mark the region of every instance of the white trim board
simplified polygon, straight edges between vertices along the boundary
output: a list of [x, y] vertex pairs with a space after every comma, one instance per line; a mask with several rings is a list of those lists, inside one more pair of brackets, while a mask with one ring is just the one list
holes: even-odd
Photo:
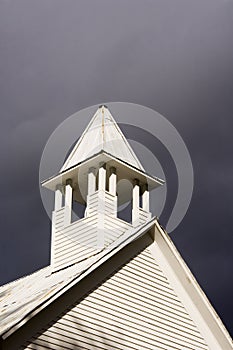
[[207, 344], [211, 350], [233, 350], [233, 345], [232, 340], [225, 327], [204, 293], [179, 253], [168, 235], [160, 226], [157, 221], [155, 221], [154, 230], [154, 243], [149, 248], [152, 254], [159, 263], [161, 268], [171, 284], [178, 297], [181, 299], [183, 304], [200, 331], [207, 343]]

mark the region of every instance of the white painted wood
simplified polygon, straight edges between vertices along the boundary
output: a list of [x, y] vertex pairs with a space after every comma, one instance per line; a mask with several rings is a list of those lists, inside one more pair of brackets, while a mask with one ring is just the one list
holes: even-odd
[[54, 263], [55, 257], [54, 246], [56, 231], [56, 226], [55, 228], [56, 222], [56, 212], [54, 211], [52, 212], [51, 229], [51, 242], [50, 259], [50, 264], [53, 269], [54, 267]]
[[62, 196], [63, 198], [62, 190], [62, 186], [60, 185], [58, 185], [55, 192], [55, 201], [54, 210], [56, 211], [60, 209], [61, 209], [62, 205]]
[[[51, 260], [53, 271], [57, 271], [61, 266], [65, 267], [78, 262], [85, 257], [91, 256], [100, 249], [110, 245], [128, 230], [132, 229], [132, 225], [123, 224], [121, 220], [117, 219], [117, 197], [116, 193], [117, 175], [119, 168], [123, 171], [118, 159], [117, 168], [113, 162], [107, 172], [106, 166], [106, 162], [99, 159], [98, 163], [83, 163], [79, 166], [83, 170], [81, 176], [78, 168], [73, 167], [68, 169], [65, 165], [62, 170], [66, 170], [66, 176], [63, 172], [59, 183], [65, 183], [65, 201], [64, 208], [62, 208], [62, 196], [61, 187], [56, 187], [55, 202], [55, 213], [53, 214]], [[85, 140], [86, 145], [81, 158], [88, 152], [89, 156], [91, 144], [97, 146], [94, 141], [96, 137], [101, 139], [102, 147], [107, 146], [106, 151], [113, 152], [113, 156], [116, 151], [121, 153], [122, 157], [126, 156], [135, 167], [135, 161], [139, 167], [139, 172], [143, 169], [109, 112], [104, 106], [98, 112], [91, 126], [91, 136], [88, 142], [85, 133], [82, 135], [81, 139]], [[145, 193], [144, 204], [144, 210], [139, 207], [139, 181], [137, 178], [133, 191], [133, 226], [141, 225], [151, 218], [151, 214], [147, 212], [148, 206], [145, 202], [149, 195]], [[79, 191], [73, 187], [72, 182], [76, 183], [78, 177], [82, 185], [86, 186], [86, 206], [84, 218], [77, 223], [71, 223], [72, 211], [72, 199], [83, 201], [80, 197]], [[70, 160], [80, 151], [75, 148], [69, 158]], [[98, 188], [96, 188], [96, 169], [98, 169]], [[124, 165], [132, 174], [132, 167], [128, 164]], [[108, 186], [108, 192], [106, 187], [107, 181], [106, 177], [109, 173]], [[83, 142], [77, 144], [82, 148]], [[115, 140], [118, 140], [117, 145], [117, 150]], [[108, 138], [108, 144], [105, 144]], [[88, 246], [91, 245], [92, 249]]]
[[95, 192], [96, 190], [96, 169], [93, 167], [92, 166], [89, 170], [88, 175], [88, 188], [87, 192], [89, 196]]
[[101, 190], [105, 191], [106, 187], [106, 168], [104, 164], [101, 164], [98, 172], [98, 190], [101, 191]]
[[122, 235], [128, 230], [130, 231], [132, 228], [132, 226], [126, 222], [123, 221], [117, 218], [109, 216], [105, 216], [104, 221], [105, 225], [104, 227], [105, 231], [104, 232], [105, 239], [104, 243], [106, 247]]
[[143, 224], [152, 217], [152, 214], [151, 213], [146, 211], [141, 208], [138, 208], [138, 225], [142, 225]]
[[117, 180], [116, 169], [115, 167], [111, 167], [110, 169], [109, 184], [109, 193], [113, 195], [114, 196], [116, 196], [116, 188]]
[[107, 246], [117, 239], [127, 231], [132, 229], [132, 225], [119, 219], [116, 217], [117, 203], [117, 197], [106, 191], [96, 191], [88, 196], [88, 215], [85, 217], [75, 222], [69, 224], [65, 224], [66, 216], [66, 206], [55, 212], [53, 215], [54, 228], [52, 234], [53, 235], [51, 257], [52, 261], [53, 271], [56, 271], [63, 267], [68, 266], [92, 255], [100, 249]]
[[[155, 234], [155, 242], [150, 249], [146, 249], [131, 261], [126, 264], [117, 272], [80, 302], [78, 301], [49, 327], [33, 338], [27, 348], [42, 349], [46, 348], [59, 349], [123, 349], [202, 350], [210, 350], [231, 349], [226, 341], [227, 337], [213, 312], [211, 313], [202, 298], [197, 297], [198, 293], [193, 293], [195, 283], [182, 265], [183, 261], [176, 255], [171, 254], [173, 248], [169, 247], [169, 243], [158, 224]], [[70, 222], [72, 206], [72, 186], [71, 181], [66, 183], [65, 200], [65, 207], [62, 208], [60, 192], [55, 193], [55, 210], [53, 214], [52, 245], [53, 252], [51, 259], [54, 272], [75, 263], [91, 257], [106, 248], [127, 232], [131, 233], [132, 227], [136, 229], [151, 219], [149, 208], [149, 194], [147, 185], [142, 186], [142, 209], [140, 205], [140, 196], [139, 179], [141, 184], [147, 181], [137, 175], [132, 176], [134, 169], [129, 165], [120, 165], [119, 159], [110, 165], [116, 165], [119, 177], [128, 170], [130, 180], [137, 178], [134, 184], [133, 192], [132, 225], [125, 223], [117, 218], [116, 175], [116, 169], [110, 168], [109, 185], [109, 192], [106, 191], [106, 167], [102, 164], [99, 169], [98, 180], [98, 190], [96, 190], [96, 178], [91, 166], [98, 166], [103, 157], [96, 162], [88, 163], [84, 173], [89, 169], [87, 177], [84, 182], [87, 187], [87, 204], [86, 217], [74, 223]], [[77, 175], [79, 169], [75, 169], [75, 158], [79, 153], [85, 162], [85, 155], [89, 150], [90, 142], [87, 138], [87, 133], [96, 137], [96, 141], [101, 140], [100, 149], [104, 150], [105, 142], [109, 138], [108, 153], [122, 152], [119, 158], [125, 159], [124, 151], [128, 157], [131, 151], [120, 136], [120, 147], [116, 150], [112, 142], [115, 136], [119, 137], [118, 131], [113, 124], [110, 115], [103, 106], [93, 120], [90, 127], [77, 145], [63, 168], [67, 173], [61, 175], [63, 183], [68, 177], [68, 172], [72, 173], [72, 178]], [[131, 164], [136, 162], [141, 169], [136, 157], [131, 153]], [[71, 162], [73, 166], [72, 170], [67, 170]], [[90, 140], [96, 146], [94, 138]], [[95, 134], [96, 126], [99, 132]], [[82, 148], [86, 143], [87, 149]]]
[[[141, 350], [207, 350], [208, 347], [201, 333], [192, 320], [182, 302], [173, 289], [159, 264], [159, 260], [152, 257], [150, 250], [147, 248], [124, 266], [83, 299], [62, 315], [51, 325], [36, 336], [26, 345], [24, 349], [36, 349], [36, 346], [54, 349], [79, 349], [126, 350], [130, 349]], [[160, 294], [158, 289], [160, 285], [166, 295]], [[147, 267], [145, 270], [145, 262]]]
[[139, 182], [136, 178], [134, 181], [133, 190], [133, 192], [132, 197], [133, 195], [132, 202], [132, 222], [133, 226], [137, 226], [139, 223], [139, 203], [140, 203], [139, 199], [140, 191]]
[[96, 251], [97, 247], [97, 228], [98, 218], [95, 216], [90, 216], [77, 221], [69, 225], [62, 227], [56, 231], [54, 240], [53, 245], [53, 266], [54, 272], [62, 267], [71, 265], [72, 264], [90, 256]]
[[232, 341], [228, 333], [208, 300], [178, 252], [167, 234], [162, 229], [157, 222], [154, 228], [154, 236], [155, 242], [151, 245], [150, 250], [154, 258], [159, 260], [160, 265], [164, 272], [167, 276], [173, 288], [183, 303], [193, 320], [200, 328], [210, 350], [232, 350], [233, 348]]
[[135, 154], [130, 145], [117, 124], [114, 119], [109, 110], [105, 107], [101, 106], [96, 112], [80, 138], [67, 159], [62, 168], [61, 171], [65, 170], [103, 150], [124, 161], [130, 164], [139, 169], [144, 170], [142, 165]]
[[142, 208], [143, 210], [148, 212], [150, 211], [149, 206], [149, 196], [148, 185], [146, 184], [145, 183], [142, 187]]
[[[100, 190], [98, 192], [98, 209], [97, 213], [98, 217], [97, 230], [97, 248], [102, 249], [104, 246], [104, 225], [105, 207], [105, 193], [102, 189], [101, 191], [101, 184], [103, 187], [103, 182], [105, 181], [100, 181], [100, 178], [99, 180], [99, 186]], [[104, 168], [104, 172], [102, 174], [106, 175], [106, 172]], [[99, 177], [101, 174], [102, 173], [99, 173]], [[104, 185], [105, 187], [105, 182]]]
[[69, 224], [71, 223], [72, 205], [72, 195], [73, 191], [72, 186], [72, 181], [68, 179], [65, 188], [65, 209], [64, 226], [70, 225]]
[[51, 243], [51, 254], [50, 256], [51, 266], [53, 270], [55, 267], [56, 256], [55, 252], [55, 248], [57, 236], [60, 229], [63, 229], [64, 223], [64, 219], [65, 209], [64, 207], [56, 211], [53, 211], [52, 216]]

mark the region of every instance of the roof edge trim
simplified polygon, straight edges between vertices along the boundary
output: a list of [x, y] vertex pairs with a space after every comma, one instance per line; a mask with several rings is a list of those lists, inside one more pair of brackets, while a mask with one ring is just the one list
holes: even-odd
[[197, 326], [201, 324], [200, 331], [204, 329], [203, 335], [204, 339], [209, 341], [208, 345], [210, 349], [219, 350], [229, 350], [233, 348], [233, 343], [230, 335], [214, 308], [211, 304], [206, 295], [200, 286], [192, 273], [169, 236], [157, 220], [154, 227], [155, 227], [153, 240], [155, 241], [150, 247], [152, 254], [160, 258], [161, 265], [168, 275], [169, 280], [173, 283], [173, 287], [180, 296], [179, 296], [183, 301], [184, 305], [194, 320]]

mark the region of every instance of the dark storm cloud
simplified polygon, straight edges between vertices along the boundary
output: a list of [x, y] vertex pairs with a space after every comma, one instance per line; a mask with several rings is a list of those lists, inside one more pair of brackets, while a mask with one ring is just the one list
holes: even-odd
[[[186, 143], [194, 165], [195, 185], [193, 199], [188, 213], [182, 223], [171, 236], [231, 332], [232, 330], [232, 301], [233, 285], [230, 278], [232, 268], [233, 244], [232, 227], [233, 207], [232, 184], [233, 168], [232, 164], [233, 94], [233, 2], [225, 0], [174, 1], [170, 0], [152, 1], [74, 1], [44, 0], [33, 2], [26, 0], [17, 1], [3, 0], [0, 6], [0, 44], [1, 60], [0, 64], [1, 110], [0, 145], [1, 165], [1, 245], [0, 262], [2, 283], [28, 273], [48, 263], [50, 231], [48, 219], [41, 204], [38, 186], [38, 170], [41, 153], [48, 137], [57, 125], [68, 116], [84, 107], [106, 101], [130, 101], [153, 108], [168, 118], [178, 130]], [[168, 176], [169, 184], [173, 188], [173, 175]], [[166, 163], [166, 157], [161, 150], [162, 163]], [[173, 173], [172, 166], [168, 166], [167, 171]], [[159, 150], [155, 144], [154, 153]]]

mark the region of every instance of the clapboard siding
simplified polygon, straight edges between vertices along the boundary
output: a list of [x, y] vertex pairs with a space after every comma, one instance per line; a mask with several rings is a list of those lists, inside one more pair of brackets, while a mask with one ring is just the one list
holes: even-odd
[[105, 218], [106, 225], [110, 225], [108, 226], [111, 227], [115, 229], [121, 229], [126, 230], [124, 229], [132, 228], [132, 225], [118, 218], [115, 218], [107, 216]]
[[53, 269], [57, 270], [88, 257], [96, 252], [97, 240], [97, 216], [91, 216], [77, 221], [65, 227], [64, 223], [61, 229], [56, 227], [56, 218], [55, 221], [55, 233], [53, 243], [54, 264]]
[[117, 203], [117, 198], [106, 191], [100, 194], [100, 191], [96, 191], [96, 192], [88, 196], [87, 203], [87, 211], [88, 215], [92, 215], [93, 213], [97, 213], [104, 204], [104, 208], [105, 214], [114, 216], [116, 215]]
[[55, 229], [58, 230], [63, 227], [64, 223], [65, 209], [64, 207], [59, 210], [55, 212], [54, 213], [54, 220], [53, 224], [55, 225]]
[[[64, 267], [84, 259], [92, 255], [98, 251], [97, 245], [98, 243], [99, 235], [103, 235], [104, 246], [106, 247], [132, 227], [130, 224], [121, 220], [116, 217], [117, 198], [106, 192], [100, 194], [98, 191], [88, 197], [88, 216], [67, 225], [64, 224], [65, 218], [65, 209], [64, 207], [54, 212], [53, 219], [54, 230], [52, 243], [53, 255], [53, 269], [56, 271]], [[104, 210], [103, 221], [101, 218], [100, 212]]]
[[208, 348], [202, 336], [179, 299], [171, 287], [168, 280], [155, 259], [147, 248], [126, 264], [80, 301], [73, 305], [59, 318], [32, 338], [23, 349], [87, 349], [91, 350], [98, 349], [109, 350], [113, 349], [126, 350], [131, 349], [140, 350], [204, 350]]
[[133, 227], [128, 223], [123, 221], [117, 218], [109, 216], [105, 216], [104, 219], [104, 226], [105, 246], [109, 245], [128, 230], [129, 230]]
[[[74, 263], [76, 260], [81, 261], [91, 256], [96, 253], [96, 250], [92, 248], [88, 248], [86, 246], [83, 250], [79, 250], [72, 255], [69, 255], [66, 259], [62, 259], [57, 261], [55, 267], [54, 266], [54, 271], [63, 269], [64, 268], [70, 265], [74, 264]], [[78, 258], [77, 256], [78, 254]]]
[[140, 225], [144, 223], [151, 218], [151, 213], [146, 211], [141, 208], [139, 208], [139, 225]]
[[[66, 211], [65, 207], [53, 212], [52, 256], [52, 263], [54, 271], [56, 271], [64, 267], [87, 258], [97, 252], [102, 246], [107, 247], [115, 241], [128, 230], [132, 231], [132, 225], [118, 218], [117, 217], [117, 197], [106, 191], [97, 191], [92, 194], [87, 196], [87, 205], [85, 217], [74, 222], [70, 223], [67, 222]], [[141, 225], [151, 218], [151, 214], [139, 207], [139, 225]]]

